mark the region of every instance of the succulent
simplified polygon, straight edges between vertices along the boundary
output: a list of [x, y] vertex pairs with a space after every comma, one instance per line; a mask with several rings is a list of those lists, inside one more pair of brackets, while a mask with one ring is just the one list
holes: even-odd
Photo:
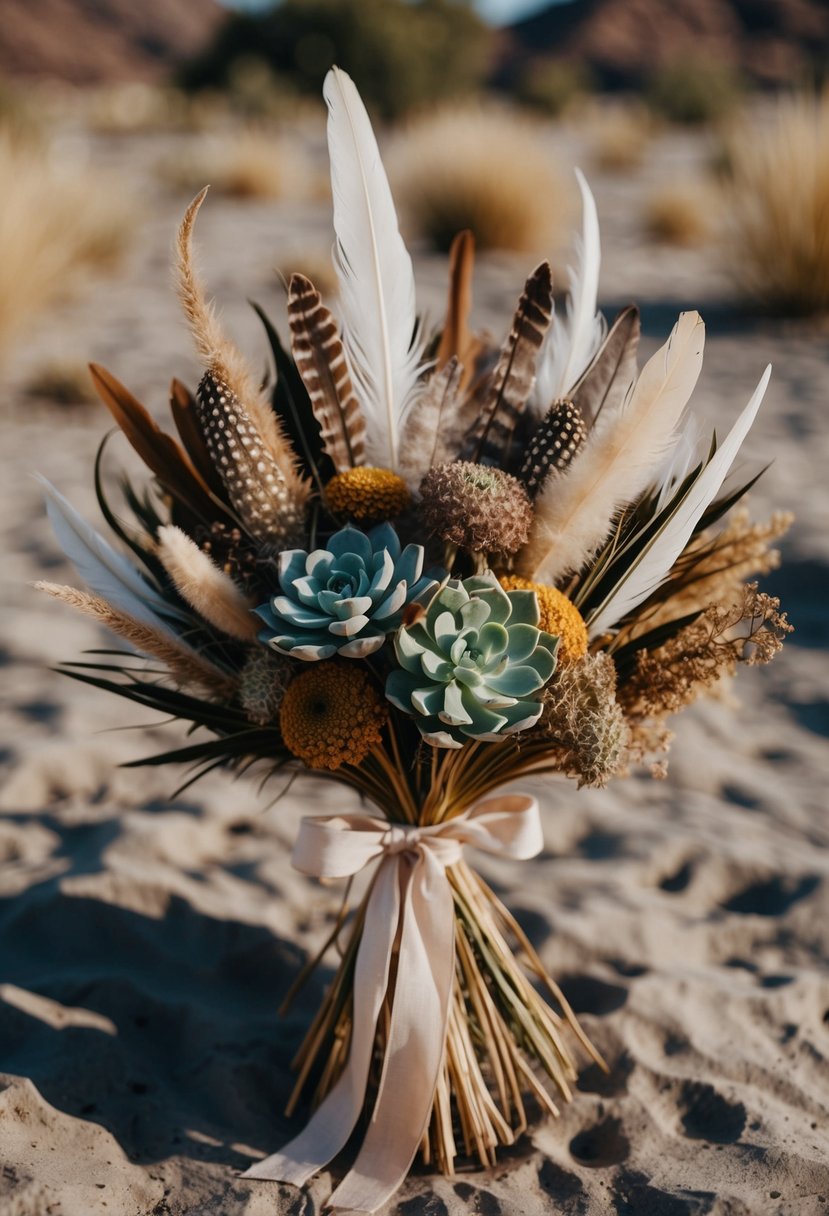
[[401, 667], [388, 675], [385, 692], [391, 702], [413, 718], [427, 742], [440, 747], [460, 747], [466, 739], [496, 740], [535, 724], [543, 709], [536, 697], [555, 671], [558, 639], [538, 628], [539, 606], [533, 590], [505, 591], [491, 574], [447, 582], [433, 598], [424, 616], [412, 625], [401, 627], [395, 638], [395, 651]]
[[258, 637], [281, 654], [308, 661], [327, 659], [337, 654], [349, 658], [364, 658], [381, 648], [387, 635], [399, 629], [405, 607], [413, 602], [424, 603], [445, 573], [440, 570], [423, 573], [424, 547], [410, 543], [403, 551], [395, 529], [386, 522], [367, 533], [349, 525], [332, 535], [326, 547], [309, 552], [300, 549], [284, 550], [278, 558], [280, 592], [256, 610], [265, 625]]

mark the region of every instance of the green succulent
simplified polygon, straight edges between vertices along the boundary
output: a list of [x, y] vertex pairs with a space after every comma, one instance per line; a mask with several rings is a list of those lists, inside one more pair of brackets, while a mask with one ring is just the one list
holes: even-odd
[[532, 590], [505, 591], [493, 576], [484, 575], [447, 582], [432, 599], [424, 616], [414, 624], [400, 628], [394, 638], [395, 651], [400, 667], [389, 674], [385, 689], [386, 697], [402, 711], [413, 716], [426, 741], [436, 746], [458, 748], [468, 739], [492, 741], [532, 726], [542, 714], [542, 704], [536, 697], [555, 671], [558, 639], [538, 628], [540, 606]]

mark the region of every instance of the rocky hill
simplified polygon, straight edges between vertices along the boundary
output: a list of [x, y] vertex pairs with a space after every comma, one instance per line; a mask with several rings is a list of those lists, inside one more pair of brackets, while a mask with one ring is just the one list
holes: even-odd
[[79, 85], [138, 80], [151, 81], [164, 80], [178, 64], [202, 49], [226, 14], [214, 0], [3, 0], [0, 27], [0, 78], [22, 78], [59, 81]]
[[739, 70], [758, 83], [776, 85], [791, 83], [829, 68], [829, 6], [825, 0], [568, 0], [548, 7], [504, 31], [499, 58], [499, 75], [510, 77], [527, 60], [545, 56], [583, 63], [602, 87], [637, 87], [653, 68], [686, 58], [713, 59]]

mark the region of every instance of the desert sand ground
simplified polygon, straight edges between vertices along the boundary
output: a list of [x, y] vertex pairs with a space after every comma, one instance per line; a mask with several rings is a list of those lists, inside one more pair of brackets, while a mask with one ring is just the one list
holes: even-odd
[[[161, 416], [171, 375], [195, 384], [198, 371], [169, 286], [168, 249], [182, 206], [149, 173], [165, 138], [97, 139], [91, 149], [139, 204], [140, 223], [132, 255], [117, 278], [89, 284], [38, 322], [3, 367], [1, 510], [4, 610], [2, 757], [6, 771], [0, 820], [0, 1205], [3, 1216], [231, 1216], [320, 1212], [332, 1179], [325, 1173], [303, 1195], [288, 1187], [239, 1180], [236, 1171], [282, 1142], [290, 1127], [280, 1113], [290, 1082], [287, 1064], [325, 979], [316, 980], [286, 1020], [275, 1009], [305, 955], [324, 935], [336, 897], [290, 870], [289, 851], [300, 817], [340, 797], [308, 780], [275, 805], [254, 783], [215, 776], [174, 799], [177, 771], [118, 769], [117, 764], [169, 746], [177, 734], [132, 706], [54, 674], [49, 666], [105, 641], [100, 631], [27, 586], [36, 577], [73, 581], [48, 528], [32, 471], [40, 470], [94, 520], [91, 468], [97, 443], [109, 423], [102, 408], [59, 409], [21, 394], [29, 372], [53, 354], [102, 361]], [[386, 1213], [601, 1216], [808, 1216], [829, 1211], [829, 831], [826, 814], [829, 659], [821, 649], [829, 560], [828, 339], [812, 326], [751, 318], [733, 304], [715, 250], [677, 252], [649, 246], [638, 219], [645, 194], [708, 154], [703, 137], [656, 140], [641, 171], [621, 179], [590, 172], [603, 229], [602, 300], [607, 311], [634, 298], [643, 306], [648, 353], [684, 307], [699, 307], [709, 324], [700, 399], [720, 428], [745, 404], [768, 359], [775, 365], [773, 384], [747, 450], [751, 461], [774, 462], [751, 500], [759, 517], [776, 505], [797, 511], [782, 570], [767, 582], [782, 598], [798, 631], [772, 668], [743, 672], [732, 701], [709, 702], [684, 715], [665, 782], [642, 775], [595, 793], [554, 780], [537, 789], [544, 806], [547, 852], [532, 864], [480, 863], [520, 919], [612, 1066], [608, 1077], [585, 1065], [574, 1100], [556, 1121], [542, 1121], [488, 1173], [466, 1170], [447, 1180], [416, 1170]], [[263, 352], [248, 296], [279, 312], [280, 292], [270, 265], [331, 240], [327, 205], [234, 204], [215, 198], [199, 222], [204, 266], [231, 328], [250, 352]], [[481, 260], [476, 320], [500, 332], [530, 262], [504, 257]], [[436, 320], [441, 314], [443, 262], [424, 255], [418, 262], [423, 301]], [[590, 162], [575, 136], [550, 145], [565, 166]]]

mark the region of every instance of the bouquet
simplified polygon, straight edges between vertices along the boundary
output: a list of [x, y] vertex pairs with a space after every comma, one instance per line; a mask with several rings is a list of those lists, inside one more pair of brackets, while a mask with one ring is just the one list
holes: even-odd
[[146, 762], [190, 762], [197, 777], [220, 765], [314, 772], [359, 794], [362, 810], [302, 821], [293, 865], [321, 879], [347, 879], [369, 866], [368, 892], [352, 916], [344, 909], [310, 969], [336, 941], [341, 951], [337, 971], [296, 1060], [297, 1082], [288, 1110], [304, 1099], [314, 1108], [304, 1132], [247, 1174], [301, 1185], [336, 1156], [359, 1127], [357, 1158], [331, 1199], [336, 1208], [374, 1211], [394, 1193], [417, 1155], [447, 1173], [460, 1153], [487, 1165], [528, 1126], [528, 1099], [555, 1114], [576, 1075], [576, 1049], [602, 1062], [515, 919], [469, 863], [474, 850], [529, 860], [542, 846], [538, 802], [513, 788], [520, 778], [559, 775], [596, 787], [646, 761], [662, 772], [669, 717], [745, 664], [767, 662], [790, 628], [776, 601], [746, 579], [772, 568], [787, 516], [758, 526], [737, 503], [756, 478], [734, 472], [735, 460], [763, 399], [770, 369], [724, 437], [706, 434], [689, 403], [702, 365], [704, 326], [697, 312], [682, 313], [663, 347], [638, 370], [639, 314], [630, 305], [608, 326], [596, 307], [600, 239], [593, 199], [582, 175], [583, 226], [565, 310], [555, 311], [550, 264], [543, 262], [526, 279], [507, 338], [497, 349], [469, 327], [474, 250], [470, 233], [459, 233], [452, 250], [445, 324], [430, 334], [417, 316], [413, 273], [369, 119], [349, 76], [334, 68], [325, 80], [340, 302], [337, 320], [307, 277], [295, 274], [286, 293], [290, 351], [262, 312], [276, 372], [262, 385], [224, 333], [193, 267], [192, 233], [206, 190], [190, 205], [178, 235], [176, 269], [180, 297], [205, 368], [195, 396], [174, 380], [169, 402], [178, 438], [161, 430], [143, 406], [106, 370], [92, 366], [96, 388], [152, 477], [145, 487], [121, 481], [131, 524], [121, 522], [102, 487], [103, 444], [95, 467], [99, 505], [119, 548], [94, 531], [56, 490], [47, 485], [48, 510], [58, 538], [88, 589], [39, 584], [45, 591], [91, 615], [129, 644], [102, 662], [66, 664], [69, 675], [201, 728], [195, 740]]

